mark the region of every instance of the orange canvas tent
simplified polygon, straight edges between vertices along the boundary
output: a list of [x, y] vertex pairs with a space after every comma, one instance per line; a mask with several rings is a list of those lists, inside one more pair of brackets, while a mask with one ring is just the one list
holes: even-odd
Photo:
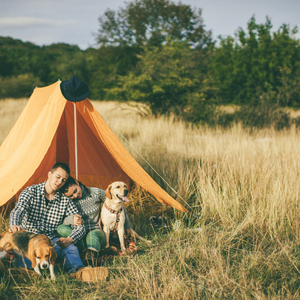
[[[67, 101], [61, 92], [60, 86], [61, 80], [49, 86], [35, 89], [26, 106], [12, 129], [0, 148], [0, 188], [1, 192], [0, 205], [4, 210], [9, 211], [22, 190], [29, 185], [42, 182], [47, 179], [48, 172], [56, 162], [65, 162], [70, 166], [71, 175], [75, 177], [75, 148], [74, 143], [75, 139], [74, 126], [74, 103]], [[129, 184], [132, 180], [151, 194], [162, 204], [169, 205], [181, 211], [188, 211], [158, 185], [154, 181], [133, 158], [123, 146], [106, 124], [87, 98], [77, 104], [77, 140], [78, 166], [79, 180], [88, 186], [93, 186], [105, 189], [112, 181], [121, 180]]]

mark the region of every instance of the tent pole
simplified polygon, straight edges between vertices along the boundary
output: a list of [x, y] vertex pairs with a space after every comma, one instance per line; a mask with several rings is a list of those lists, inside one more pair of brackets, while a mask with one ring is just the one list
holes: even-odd
[[78, 180], [78, 164], [77, 147], [77, 119], [76, 106], [76, 102], [74, 102], [74, 122], [75, 138], [75, 160], [76, 176], [76, 180]]

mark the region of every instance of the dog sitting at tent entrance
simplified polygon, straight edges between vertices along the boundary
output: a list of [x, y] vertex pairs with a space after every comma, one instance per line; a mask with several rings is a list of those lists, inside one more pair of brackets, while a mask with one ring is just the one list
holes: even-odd
[[107, 196], [102, 207], [101, 214], [101, 221], [103, 225], [103, 230], [106, 236], [106, 248], [110, 247], [109, 242], [110, 232], [117, 232], [122, 252], [126, 250], [125, 246], [124, 237], [125, 230], [124, 228], [125, 220], [125, 216], [123, 203], [129, 201], [127, 197], [129, 192], [127, 186], [124, 182], [118, 181], [109, 185], [105, 192]]
[[[127, 197], [129, 193], [127, 186], [124, 182], [118, 181], [109, 185], [105, 192], [106, 196], [101, 212], [101, 217], [100, 221], [103, 225], [103, 230], [106, 236], [106, 248], [110, 247], [109, 241], [110, 233], [115, 234], [117, 233], [119, 240], [122, 252], [126, 250], [125, 248], [124, 235], [125, 231], [124, 229], [125, 219], [124, 208], [123, 203], [129, 201]], [[135, 231], [131, 229], [130, 234], [134, 237], [149, 243], [149, 241], [138, 235]]]
[[53, 280], [55, 279], [54, 268], [54, 262], [57, 257], [57, 253], [53, 247], [52, 241], [46, 236], [42, 234], [35, 234], [23, 230], [12, 233], [6, 230], [1, 236], [0, 243], [0, 257], [4, 257], [8, 251], [13, 251], [15, 257], [14, 259], [21, 255], [26, 256], [31, 262], [35, 272], [40, 275], [41, 275], [40, 269], [49, 269], [51, 278]]

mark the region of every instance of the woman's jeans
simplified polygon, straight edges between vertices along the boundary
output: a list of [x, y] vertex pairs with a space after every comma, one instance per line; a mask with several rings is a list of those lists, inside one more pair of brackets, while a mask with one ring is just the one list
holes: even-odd
[[[105, 248], [106, 244], [106, 237], [104, 232], [100, 229], [94, 229], [87, 233], [87, 235], [82, 239], [76, 243], [76, 245], [79, 249], [79, 251], [81, 251], [87, 248], [98, 252], [101, 248]], [[59, 225], [57, 229], [57, 233], [61, 236], [64, 237], [68, 237], [73, 229], [70, 226], [66, 225]]]
[[[84, 267], [84, 265], [80, 257], [78, 249], [74, 244], [72, 244], [67, 247], [63, 249], [56, 244], [56, 242], [59, 238], [60, 237], [56, 237], [52, 240], [54, 247], [59, 259], [60, 257], [64, 262], [65, 267], [67, 270], [69, 274], [70, 274], [78, 270], [79, 268]], [[32, 269], [32, 265], [30, 260], [25, 257], [20, 256], [17, 262], [17, 267], [25, 267], [25, 266], [30, 269]]]

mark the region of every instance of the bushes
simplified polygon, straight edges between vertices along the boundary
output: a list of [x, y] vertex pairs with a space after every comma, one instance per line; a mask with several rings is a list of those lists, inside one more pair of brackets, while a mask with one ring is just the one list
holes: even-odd
[[241, 122], [245, 127], [254, 127], [258, 128], [273, 127], [278, 130], [284, 129], [285, 128], [289, 128], [291, 124], [291, 119], [289, 114], [276, 106], [272, 105], [266, 106], [243, 106], [240, 111], [235, 112], [236, 120]]
[[9, 77], [0, 77], [0, 98], [4, 99], [5, 98], [18, 98], [29, 97], [32, 93], [33, 89], [37, 86], [41, 86], [42, 84], [39, 78], [32, 76], [34, 75], [28, 74], [23, 74], [21, 75]]
[[[149, 107], [149, 111], [156, 116], [174, 114], [179, 118], [197, 125], [204, 124], [226, 126], [240, 121], [246, 126], [262, 127], [271, 126], [280, 129], [289, 127], [291, 123], [289, 115], [283, 111], [285, 107], [300, 108], [300, 50], [299, 39], [296, 38], [297, 28], [292, 29], [283, 24], [276, 32], [272, 32], [272, 25], [268, 17], [265, 24], [257, 24], [254, 17], [250, 20], [246, 31], [240, 28], [235, 37], [221, 38], [218, 47], [211, 39], [211, 33], [204, 31], [201, 14], [197, 14], [199, 29], [196, 41], [182, 29], [173, 33], [165, 27], [159, 43], [152, 43], [146, 33], [143, 44], [128, 40], [111, 42], [108, 47], [103, 44], [99, 49], [92, 48], [82, 51], [76, 46], [61, 44], [40, 47], [8, 38], [0, 38], [0, 98], [29, 96], [34, 86], [41, 84], [48, 85], [59, 79], [66, 80], [75, 75], [88, 84], [91, 92], [90, 97], [95, 100], [134, 101]], [[233, 114], [220, 113], [215, 108], [221, 105], [233, 105], [241, 105], [241, 110]], [[149, 5], [162, 5], [164, 1], [158, 1], [154, 4], [150, 1], [137, 1]], [[130, 2], [126, 9], [139, 9], [141, 8]], [[187, 6], [183, 6], [190, 17], [195, 13]], [[153, 28], [152, 34], [161, 36], [162, 32]], [[98, 33], [112, 33], [107, 28]], [[171, 2], [165, 1], [172, 8], [177, 8]], [[121, 19], [126, 23], [126, 13]], [[177, 24], [176, 18], [170, 23]], [[268, 104], [262, 104], [262, 98]]]
[[257, 106], [249, 105], [244, 105], [233, 113], [220, 112], [215, 114], [213, 119], [212, 117], [208, 124], [211, 126], [215, 126], [217, 125], [224, 128], [232, 126], [235, 123], [241, 123], [243, 127], [248, 128], [255, 128], [259, 129], [272, 127], [277, 130], [287, 129], [290, 128], [291, 124], [295, 123], [298, 128], [300, 123], [299, 119], [292, 119], [289, 113], [280, 108], [276, 105], [261, 105]]
[[299, 62], [300, 54], [299, 40], [294, 37], [297, 32], [297, 28], [291, 30], [288, 25], [283, 24], [277, 32], [271, 33], [272, 25], [268, 17], [265, 24], [257, 24], [253, 16], [248, 24], [247, 33], [240, 28], [235, 38], [229, 37], [225, 38], [221, 38], [219, 47], [215, 47], [210, 62], [210, 69], [215, 81], [215, 87], [219, 89], [222, 103], [244, 105], [248, 105], [254, 98], [258, 99], [264, 93], [274, 92], [275, 96], [272, 100], [274, 105], [279, 99], [281, 105], [299, 105], [299, 89], [294, 84], [299, 81], [299, 74], [300, 66]]

